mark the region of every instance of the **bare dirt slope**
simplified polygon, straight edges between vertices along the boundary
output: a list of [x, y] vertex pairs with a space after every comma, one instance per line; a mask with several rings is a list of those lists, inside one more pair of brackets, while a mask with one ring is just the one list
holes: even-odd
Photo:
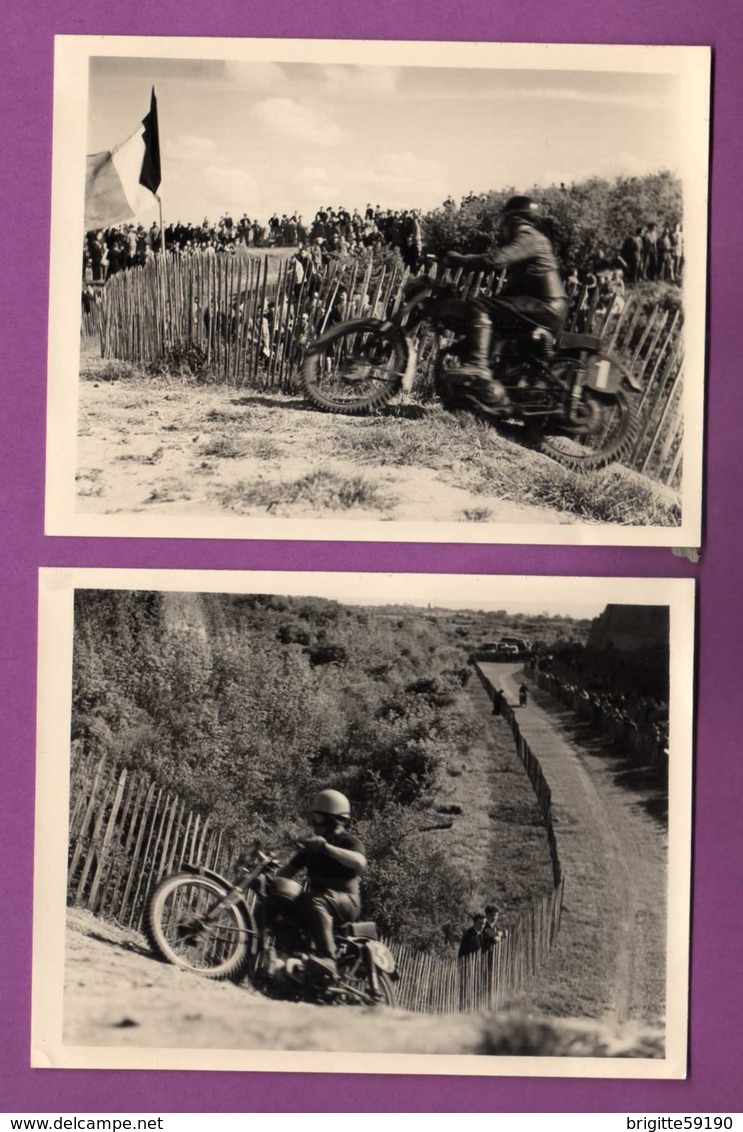
[[619, 466], [585, 475], [573, 473], [467, 413], [448, 414], [438, 407], [402, 402], [369, 417], [351, 418], [314, 411], [298, 396], [202, 384], [176, 377], [143, 375], [124, 365], [86, 356], [79, 391], [77, 470], [77, 509], [97, 514], [131, 513], [184, 515], [521, 524], [618, 523], [624, 525], [674, 525], [680, 521], [678, 497], [640, 475]]
[[661, 1051], [659, 1033], [640, 1026], [619, 1028], [589, 1021], [527, 1020], [509, 1014], [489, 1019], [476, 1015], [430, 1016], [380, 1008], [324, 1007], [271, 1001], [242, 986], [212, 982], [153, 960], [139, 934], [100, 920], [86, 912], [71, 909], [68, 919], [64, 1021], [65, 1046], [99, 1046], [149, 1049], [323, 1051], [449, 1054], [658, 1057]]
[[[466, 467], [458, 477], [459, 460], [456, 456], [432, 466], [388, 463], [382, 450], [377, 460], [368, 460], [367, 441], [378, 420], [327, 415], [308, 408], [297, 398], [237, 392], [223, 387], [162, 388], [147, 380], [122, 383], [80, 383], [80, 428], [78, 446], [78, 507], [82, 512], [296, 517], [301, 518], [327, 517], [366, 520], [466, 521], [479, 518], [501, 523], [571, 523], [576, 518], [545, 507], [532, 506], [466, 487]], [[392, 431], [422, 430], [426, 422], [390, 420], [386, 422]]]
[[[564, 912], [559, 936], [547, 966], [522, 997], [524, 1006], [552, 1015], [584, 1015], [622, 1022], [629, 1019], [660, 1023], [664, 1015], [666, 931], [667, 840], [661, 789], [640, 771], [633, 770], [599, 739], [577, 722], [574, 715], [545, 694], [530, 687], [529, 706], [517, 710], [520, 729], [541, 764], [551, 789], [558, 849], [566, 880]], [[515, 704], [522, 675], [519, 665], [482, 664], [485, 673]]]

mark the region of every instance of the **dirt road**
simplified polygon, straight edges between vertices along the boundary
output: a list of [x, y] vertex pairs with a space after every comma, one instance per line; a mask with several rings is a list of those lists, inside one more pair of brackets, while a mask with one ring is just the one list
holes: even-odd
[[[628, 1019], [659, 1022], [664, 1016], [666, 930], [667, 837], [661, 789], [641, 771], [631, 769], [605, 743], [552, 698], [530, 686], [529, 706], [516, 710], [520, 729], [541, 764], [551, 790], [558, 849], [566, 879], [564, 914], [557, 944], [543, 973], [525, 992], [524, 1005], [550, 1015], [583, 1015], [623, 1022]], [[483, 671], [496, 686], [503, 688], [510, 703], [516, 705], [522, 676], [520, 665], [482, 664]]]

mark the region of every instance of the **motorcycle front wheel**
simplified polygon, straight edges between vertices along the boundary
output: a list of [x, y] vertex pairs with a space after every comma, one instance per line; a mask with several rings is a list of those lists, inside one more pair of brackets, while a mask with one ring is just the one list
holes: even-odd
[[301, 384], [308, 400], [318, 409], [347, 415], [363, 414], [388, 403], [399, 391], [410, 360], [410, 350], [404, 334], [395, 327], [384, 328], [381, 322], [377, 325], [341, 324], [319, 344], [314, 345], [305, 355], [301, 371]]
[[[624, 388], [608, 394], [584, 388], [580, 402], [569, 425], [548, 425], [535, 446], [564, 466], [576, 471], [590, 471], [599, 469], [620, 460], [632, 450], [636, 442], [638, 422], [636, 405]], [[622, 363], [612, 362], [620, 367]]]
[[211, 979], [239, 981], [249, 970], [252, 956], [251, 941], [251, 927], [242, 908], [237, 905], [227, 905], [215, 914], [214, 910], [227, 891], [213, 879], [184, 873], [169, 877], [158, 885], [149, 897], [145, 911], [143, 930], [152, 950], [164, 961]]

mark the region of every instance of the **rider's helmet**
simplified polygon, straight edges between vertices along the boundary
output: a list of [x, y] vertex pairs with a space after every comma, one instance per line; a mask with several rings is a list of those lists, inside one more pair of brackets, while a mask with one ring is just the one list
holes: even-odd
[[521, 195], [511, 197], [507, 200], [503, 208], [503, 215], [504, 219], [522, 219], [533, 222], [540, 216], [540, 207], [538, 202], [529, 196]]
[[348, 798], [338, 791], [331, 789], [326, 789], [318, 792], [313, 797], [309, 808], [310, 814], [326, 815], [331, 816], [339, 820], [351, 818], [351, 807]]

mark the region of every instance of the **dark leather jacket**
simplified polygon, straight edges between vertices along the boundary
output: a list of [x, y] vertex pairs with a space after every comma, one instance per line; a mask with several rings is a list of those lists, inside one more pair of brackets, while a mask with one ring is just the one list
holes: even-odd
[[558, 263], [549, 239], [529, 223], [519, 223], [511, 241], [503, 246], [484, 253], [482, 257], [488, 267], [497, 270], [507, 269], [507, 284], [501, 294], [528, 296], [546, 302], [567, 298], [560, 274]]

